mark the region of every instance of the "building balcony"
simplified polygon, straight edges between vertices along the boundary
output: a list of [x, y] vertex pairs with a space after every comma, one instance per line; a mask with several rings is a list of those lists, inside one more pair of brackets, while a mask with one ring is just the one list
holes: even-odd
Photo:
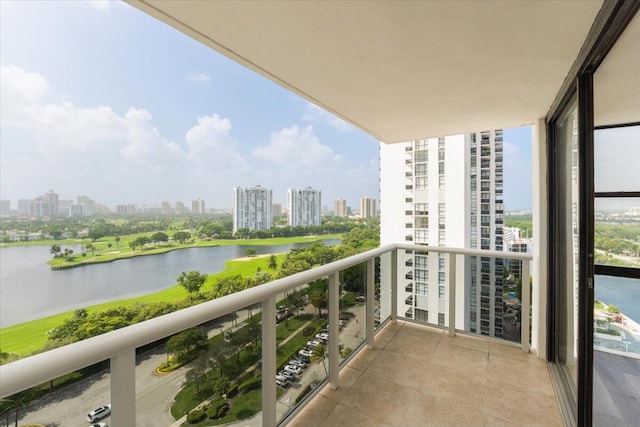
[[[396, 425], [446, 419], [465, 424], [469, 420], [484, 422], [519, 422], [526, 419], [545, 420], [545, 425], [560, 425], [559, 415], [545, 362], [529, 353], [529, 290], [524, 289], [521, 314], [523, 325], [516, 341], [500, 343], [476, 336], [456, 316], [456, 301], [465, 294], [464, 282], [449, 274], [444, 296], [438, 298], [437, 327], [413, 324], [398, 315], [399, 307], [406, 316], [401, 293], [406, 286], [398, 276], [403, 260], [398, 259], [398, 251], [416, 250], [447, 254], [449, 271], [456, 271], [456, 263], [462, 263], [467, 256], [508, 256], [494, 252], [395, 244], [382, 247], [259, 286], [105, 334], [0, 366], [0, 398], [7, 398], [29, 388], [106, 360], [109, 365], [99, 404], [87, 404], [95, 398], [92, 382], [64, 393], [65, 404], [50, 407], [44, 402], [22, 410], [23, 422], [38, 423], [30, 413], [41, 408], [51, 420], [57, 408], [82, 414], [109, 401], [113, 408], [108, 424], [135, 427], [143, 419], [169, 415], [167, 405], [177, 390], [174, 386], [168, 395], [148, 400], [149, 393], [160, 388], [150, 383], [164, 377], [140, 379], [152, 369], [146, 362], [149, 355], [136, 356], [136, 350], [198, 325], [212, 325], [213, 334], [229, 315], [238, 320], [231, 333], [243, 327], [244, 321], [261, 306], [260, 336], [261, 352], [251, 377], [260, 378], [260, 397], [263, 409], [250, 422], [271, 427], [283, 423], [303, 423], [320, 409], [316, 425], [340, 425], [373, 416], [373, 425], [388, 423]], [[328, 333], [326, 359], [311, 367], [284, 390], [276, 387], [276, 372], [300, 349], [285, 347], [276, 318], [276, 306], [286, 292], [319, 279], [326, 279], [328, 294], [327, 308], [321, 318], [308, 318], [310, 323], [338, 333]], [[341, 288], [339, 277], [342, 270], [362, 264], [366, 272], [365, 301], [350, 309], [355, 319], [342, 320], [340, 308]], [[180, 369], [166, 377], [172, 385], [184, 382], [185, 371]], [[367, 409], [372, 405], [380, 408], [396, 408], [379, 417]], [[509, 257], [525, 261], [531, 260], [531, 255], [510, 253]], [[381, 274], [376, 277], [374, 265], [380, 257]], [[529, 276], [529, 262], [523, 262], [523, 275]], [[380, 299], [374, 291], [376, 282], [380, 287]], [[156, 346], [154, 351], [163, 355], [164, 347]], [[308, 401], [312, 404], [298, 415]], [[186, 421], [178, 417], [175, 426]], [[157, 401], [165, 402], [158, 411]]]

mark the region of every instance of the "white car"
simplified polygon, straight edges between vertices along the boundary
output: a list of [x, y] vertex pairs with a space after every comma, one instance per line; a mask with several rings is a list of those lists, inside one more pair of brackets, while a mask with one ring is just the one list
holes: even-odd
[[303, 349], [299, 351], [298, 354], [304, 356], [311, 358], [313, 354], [312, 351], [306, 350], [307, 349]]
[[276, 385], [283, 388], [286, 388], [289, 383], [289, 381], [286, 377], [276, 376]]
[[323, 342], [324, 342], [328, 341], [329, 337], [328, 333], [320, 333], [315, 335], [316, 340]]
[[307, 364], [303, 360], [297, 359], [292, 358], [289, 362], [289, 365], [293, 365], [298, 366], [302, 368], [306, 368]]
[[109, 416], [111, 413], [111, 405], [109, 404], [104, 406], [103, 406], [96, 409], [90, 412], [87, 416], [87, 420], [91, 423], [92, 423], [105, 417]]
[[316, 340], [312, 340], [307, 342], [307, 346], [314, 348], [321, 344], [321, 342]]
[[284, 370], [291, 372], [295, 375], [298, 376], [302, 374], [302, 369], [300, 366], [292, 365], [286, 365], [284, 368]]

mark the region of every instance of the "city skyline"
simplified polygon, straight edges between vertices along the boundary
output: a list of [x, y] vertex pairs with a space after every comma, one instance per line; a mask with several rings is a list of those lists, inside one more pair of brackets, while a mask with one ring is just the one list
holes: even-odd
[[[165, 26], [123, 3], [61, 2], [1, 2], [1, 12], [1, 163], [0, 197], [15, 203], [22, 198], [34, 198], [51, 188], [68, 199], [82, 193], [111, 208], [122, 204], [158, 205], [165, 200], [186, 202], [201, 197], [209, 207], [229, 207], [228, 188], [261, 183], [273, 189], [276, 201], [284, 204], [287, 188], [307, 186], [322, 188], [326, 200], [345, 199], [353, 207], [364, 194], [378, 199], [379, 144], [376, 139], [176, 31]], [[505, 157], [514, 157], [504, 175], [515, 174], [513, 191], [505, 187], [506, 204], [513, 209], [531, 208], [530, 147], [530, 128], [505, 130]]]

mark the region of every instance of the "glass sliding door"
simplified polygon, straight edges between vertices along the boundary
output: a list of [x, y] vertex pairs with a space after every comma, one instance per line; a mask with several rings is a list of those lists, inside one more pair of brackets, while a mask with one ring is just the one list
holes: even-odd
[[551, 179], [551, 195], [552, 213], [551, 224], [553, 240], [549, 242], [551, 251], [551, 280], [554, 292], [553, 300], [553, 332], [552, 355], [557, 367], [556, 374], [566, 396], [565, 403], [571, 414], [577, 414], [578, 358], [579, 268], [580, 208], [579, 186], [580, 180], [578, 164], [580, 160], [578, 146], [578, 109], [577, 96], [573, 96], [552, 126], [551, 152], [553, 168]]

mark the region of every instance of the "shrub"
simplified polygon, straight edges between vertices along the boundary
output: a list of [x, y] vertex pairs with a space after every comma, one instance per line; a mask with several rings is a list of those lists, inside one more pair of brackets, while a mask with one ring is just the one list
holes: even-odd
[[218, 409], [217, 411], [216, 418], [219, 419], [224, 417], [230, 408], [229, 404], [226, 402], [224, 402]]
[[197, 409], [190, 412], [187, 417], [187, 422], [190, 424], [196, 424], [204, 420], [206, 417], [205, 411], [201, 409]]
[[238, 386], [238, 392], [243, 393], [245, 393], [252, 390], [260, 389], [262, 384], [261, 381], [261, 377], [257, 377], [259, 378], [251, 378], [245, 381]]
[[296, 398], [295, 401], [296, 404], [298, 404], [311, 390], [312, 389], [311, 384], [310, 384], [306, 386]]
[[349, 347], [345, 347], [341, 352], [341, 356], [342, 358], [346, 358], [349, 354], [351, 354], [353, 350]]
[[316, 329], [312, 327], [307, 327], [302, 331], [302, 335], [306, 337], [308, 337], [314, 334], [315, 334]]
[[222, 418], [226, 414], [230, 407], [228, 403], [221, 399], [219, 399], [211, 403], [211, 404], [207, 410], [207, 414], [208, 418], [213, 420]]
[[230, 387], [226, 394], [228, 398], [232, 398], [236, 396], [238, 393], [239, 392], [237, 383], [231, 386]]

